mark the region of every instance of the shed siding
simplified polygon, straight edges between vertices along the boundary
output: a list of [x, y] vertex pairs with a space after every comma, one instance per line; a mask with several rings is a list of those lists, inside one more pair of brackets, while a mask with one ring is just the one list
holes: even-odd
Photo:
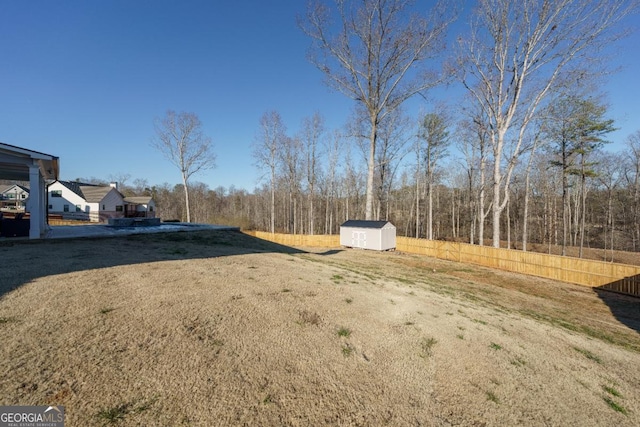
[[[372, 227], [366, 227], [366, 221], [348, 221], [340, 227], [340, 244], [343, 246], [375, 250], [388, 250], [396, 248], [396, 227], [392, 224], [388, 222], [383, 225], [379, 221], [375, 222], [371, 222]], [[354, 224], [358, 226], [349, 225]]]

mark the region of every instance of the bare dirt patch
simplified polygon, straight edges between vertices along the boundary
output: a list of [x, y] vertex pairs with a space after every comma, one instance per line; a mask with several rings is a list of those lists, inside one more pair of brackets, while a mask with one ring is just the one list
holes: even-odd
[[279, 246], [237, 233], [205, 231], [97, 239], [0, 244], [3, 268], [0, 272], [0, 404], [65, 404], [68, 426], [261, 425], [438, 425], [637, 425], [640, 421], [640, 301], [615, 294], [600, 294], [582, 287], [411, 255], [335, 249], [329, 251]]

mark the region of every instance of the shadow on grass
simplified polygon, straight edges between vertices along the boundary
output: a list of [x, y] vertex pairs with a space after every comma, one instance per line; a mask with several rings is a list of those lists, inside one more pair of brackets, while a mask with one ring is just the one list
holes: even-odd
[[640, 298], [634, 296], [613, 292], [614, 291], [598, 288], [594, 288], [594, 292], [596, 292], [598, 296], [609, 308], [613, 316], [621, 323], [639, 333], [640, 333]]
[[[51, 240], [38, 240], [4, 241], [0, 242], [0, 257], [2, 264], [0, 271], [0, 297], [13, 290], [38, 278], [52, 275], [120, 266], [172, 260], [193, 260], [217, 257], [265, 253], [299, 254], [308, 252], [299, 249], [270, 242], [233, 230], [199, 230], [135, 235], [117, 237], [86, 238]], [[341, 250], [329, 250], [319, 255], [333, 255]]]

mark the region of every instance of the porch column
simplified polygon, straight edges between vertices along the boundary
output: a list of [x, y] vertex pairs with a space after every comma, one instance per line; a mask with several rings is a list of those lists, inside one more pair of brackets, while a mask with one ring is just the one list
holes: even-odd
[[41, 177], [40, 170], [38, 165], [29, 165], [30, 197], [29, 203], [30, 207], [30, 220], [29, 239], [39, 239], [45, 227], [45, 213], [43, 197], [45, 190], [44, 185], [44, 181]]

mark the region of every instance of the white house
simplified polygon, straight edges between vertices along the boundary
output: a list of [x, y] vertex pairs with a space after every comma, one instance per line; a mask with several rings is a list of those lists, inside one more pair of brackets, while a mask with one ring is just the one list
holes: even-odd
[[48, 186], [48, 203], [49, 213], [61, 215], [66, 218], [84, 220], [95, 222], [108, 222], [108, 218], [141, 217], [155, 217], [156, 206], [151, 196], [135, 197], [124, 197], [118, 190], [116, 183], [112, 183], [108, 186], [104, 185], [98, 185], [69, 181], [55, 181]]
[[62, 181], [58, 180], [50, 184], [48, 188], [48, 203], [49, 213], [54, 214], [59, 214], [66, 218], [89, 220], [93, 222], [105, 222], [110, 218], [119, 218], [125, 216], [125, 205], [124, 198], [114, 185], [108, 186], [104, 186], [68, 181]]
[[29, 195], [29, 188], [18, 184], [12, 184], [10, 185], [0, 185], [0, 209], [4, 210], [19, 211], [24, 211]]
[[384, 251], [396, 248], [396, 227], [391, 223], [387, 221], [353, 220], [348, 220], [340, 226], [340, 244], [343, 246]]

